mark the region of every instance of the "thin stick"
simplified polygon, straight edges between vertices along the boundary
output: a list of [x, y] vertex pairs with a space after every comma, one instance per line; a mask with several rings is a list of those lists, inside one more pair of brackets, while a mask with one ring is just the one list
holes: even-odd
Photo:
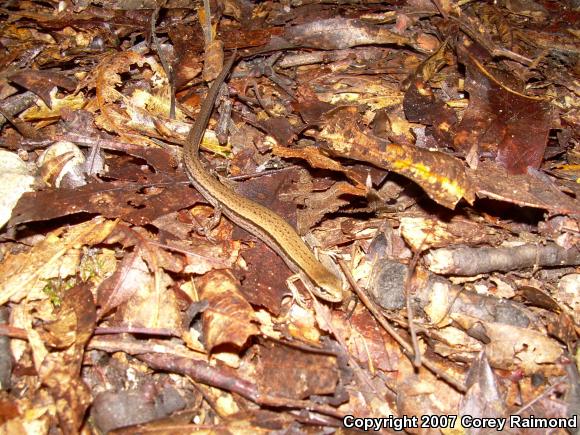
[[411, 302], [411, 294], [413, 277], [421, 251], [417, 250], [414, 254], [412, 259], [409, 265], [407, 278], [404, 284], [407, 313], [408, 325], [414, 354], [413, 365], [417, 368], [421, 367], [422, 363], [421, 358], [421, 353], [419, 348], [414, 320], [414, 313]]
[[[413, 354], [413, 347], [391, 326], [368, 296], [359, 288], [343, 260], [337, 259], [342, 270], [355, 292], [359, 298], [377, 321], [397, 342], [403, 349], [406, 356], [410, 359]], [[422, 365], [437, 377], [442, 379], [458, 391], [464, 393], [467, 391], [465, 384], [440, 370], [431, 360], [423, 355]]]
[[169, 119], [175, 119], [175, 83], [174, 79], [173, 68], [169, 64], [162, 50], [158, 39], [156, 35], [156, 22], [158, 15], [160, 11], [160, 6], [154, 10], [152, 15], [150, 24], [151, 28], [151, 35], [153, 44], [158, 55], [168, 80], [170, 91], [170, 100]]

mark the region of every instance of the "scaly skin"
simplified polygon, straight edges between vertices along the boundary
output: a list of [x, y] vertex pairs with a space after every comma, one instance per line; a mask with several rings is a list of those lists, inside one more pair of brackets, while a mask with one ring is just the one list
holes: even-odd
[[230, 71], [236, 59], [235, 52], [213, 83], [203, 104], [196, 120], [188, 135], [184, 147], [184, 160], [186, 171], [193, 185], [204, 197], [210, 204], [219, 209], [232, 221], [262, 240], [278, 254], [293, 271], [308, 279], [312, 285], [311, 289], [319, 298], [331, 302], [340, 302], [343, 297], [341, 280], [320, 263], [309, 248], [291, 225], [278, 215], [260, 204], [239, 195], [214, 178], [202, 165], [198, 156], [199, 147], [213, 109], [220, 88]]

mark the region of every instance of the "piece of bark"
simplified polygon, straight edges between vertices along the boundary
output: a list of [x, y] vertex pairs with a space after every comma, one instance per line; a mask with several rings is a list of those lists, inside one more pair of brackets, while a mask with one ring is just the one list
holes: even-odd
[[527, 244], [518, 246], [493, 248], [492, 247], [472, 248], [466, 247], [454, 249], [443, 248], [431, 251], [425, 258], [427, 265], [432, 272], [440, 274], [470, 276], [497, 271], [509, 271], [527, 268], [535, 266], [541, 267], [567, 266], [580, 264], [580, 252], [578, 248], [565, 249], [553, 243], [549, 243], [545, 245]]

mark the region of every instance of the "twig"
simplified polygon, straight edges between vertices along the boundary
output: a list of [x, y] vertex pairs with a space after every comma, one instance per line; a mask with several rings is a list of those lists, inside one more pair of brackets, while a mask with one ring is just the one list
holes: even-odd
[[[377, 321], [393, 338], [404, 350], [404, 352], [410, 360], [413, 353], [413, 348], [387, 321], [367, 295], [359, 288], [343, 260], [338, 259], [338, 262], [354, 290], [359, 298]], [[460, 392], [465, 393], [467, 389], [463, 382], [459, 381], [440, 370], [431, 360], [424, 356], [422, 357], [422, 365], [436, 376], [442, 379], [450, 385]]]
[[558, 387], [566, 383], [565, 382], [564, 380], [559, 380], [554, 384], [547, 388], [540, 394], [523, 406], [518, 410], [514, 413], [514, 415], [518, 415], [522, 414], [525, 410], [531, 407], [535, 403], [550, 394]]
[[158, 55], [168, 80], [170, 91], [170, 100], [169, 119], [175, 119], [175, 82], [174, 78], [173, 69], [169, 64], [164, 54], [158, 39], [156, 35], [156, 22], [158, 15], [160, 11], [160, 6], [154, 10], [152, 15], [150, 24], [151, 28], [151, 35], [153, 44]]
[[[305, 409], [339, 419], [343, 417], [342, 413], [336, 409], [325, 405], [320, 405], [304, 400], [298, 400], [264, 394], [260, 392], [255, 384], [211, 366], [207, 362], [197, 361], [182, 357], [159, 353], [150, 353], [135, 356], [140, 360], [147, 363], [151, 368], [181, 374], [190, 377], [198, 382], [238, 394], [245, 398], [263, 406], [269, 406], [279, 408], [286, 408]], [[332, 420], [325, 423], [332, 424]]]
[[205, 25], [202, 25], [204, 36], [206, 47], [212, 42], [213, 38], [211, 28], [211, 10], [209, 0], [203, 0], [204, 9], [205, 17]]
[[270, 110], [268, 109], [264, 103], [258, 88], [257, 85], [256, 81], [254, 80], [252, 84], [252, 88], [254, 91], [254, 93], [259, 104], [270, 117], [273, 118], [274, 116]]
[[411, 292], [414, 272], [419, 258], [422, 251], [420, 249], [415, 252], [409, 265], [407, 278], [404, 286], [409, 330], [413, 347], [414, 357], [413, 364], [417, 369], [422, 365], [421, 358], [421, 353], [418, 344], [414, 320], [414, 313], [411, 301]]
[[425, 258], [428, 267], [433, 273], [463, 276], [470, 276], [497, 271], [505, 272], [532, 267], [558, 267], [580, 265], [580, 249], [573, 247], [566, 249], [554, 243], [549, 243], [544, 246], [535, 244], [529, 244], [512, 247], [482, 247], [474, 248], [464, 247], [455, 249], [443, 248], [432, 250]]
[[[7, 98], [0, 103], [0, 109], [2, 114], [7, 114], [12, 117], [16, 115], [29, 107], [34, 104], [38, 97], [33, 93], [27, 90], [26, 92]], [[3, 115], [0, 115], [0, 127], [4, 125], [7, 120]]]

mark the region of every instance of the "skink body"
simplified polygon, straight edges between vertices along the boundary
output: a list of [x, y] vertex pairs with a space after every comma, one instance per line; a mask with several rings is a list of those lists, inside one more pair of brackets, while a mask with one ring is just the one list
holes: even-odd
[[220, 88], [230, 71], [235, 61], [235, 54], [227, 62], [219, 75], [213, 83], [202, 105], [198, 116], [188, 135], [184, 147], [184, 162], [186, 171], [193, 185], [211, 205], [219, 209], [232, 221], [263, 241], [279, 255], [294, 272], [298, 273], [312, 284], [312, 291], [321, 299], [332, 302], [338, 302], [342, 300], [342, 291], [341, 280], [317, 260], [312, 252], [290, 224], [278, 215], [260, 204], [239, 195], [224, 185], [202, 166], [198, 156], [199, 147], [213, 109]]

